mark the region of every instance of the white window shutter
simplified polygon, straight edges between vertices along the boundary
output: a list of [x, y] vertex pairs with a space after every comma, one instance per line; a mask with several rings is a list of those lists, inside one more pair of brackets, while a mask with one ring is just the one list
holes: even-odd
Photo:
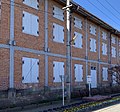
[[59, 29], [58, 30], [58, 34], [59, 42], [64, 43], [64, 27], [59, 25], [58, 27]]
[[23, 24], [22, 22], [23, 26], [23, 30], [22, 28], [23, 32], [23, 33], [30, 34], [36, 36], [40, 35], [39, 34], [39, 20], [38, 16], [32, 14], [27, 12], [23, 11]]
[[54, 61], [53, 64], [54, 65], [53, 68], [53, 80], [54, 78], [53, 82], [61, 82], [60, 75], [64, 75], [64, 62], [60, 62]]
[[60, 76], [59, 78], [60, 73], [59, 75], [60, 71], [59, 64], [58, 62], [53, 62], [54, 66], [53, 72], [54, 74], [53, 73], [54, 78], [53, 82], [60, 82]]
[[31, 6], [36, 9], [38, 9], [39, 4], [38, 1], [39, 0], [30, 0], [31, 2]]
[[64, 75], [64, 62], [59, 62], [59, 65], [60, 71], [59, 75]]
[[105, 44], [105, 55], [107, 55], [107, 44]]
[[96, 41], [97, 40], [93, 39], [94, 45], [93, 43], [94, 47], [94, 52], [96, 52]]
[[74, 69], [75, 67], [75, 82], [79, 82], [83, 81], [83, 65], [75, 64]]
[[78, 67], [76, 63], [74, 67], [75, 69], [75, 81], [79, 80], [78, 79]]
[[96, 40], [92, 38], [90, 38], [90, 51], [92, 52], [96, 52]]
[[31, 28], [31, 33], [36, 36], [39, 36], [39, 20], [38, 16], [32, 15], [31, 16], [31, 26], [32, 30]]
[[112, 46], [111, 52], [112, 56], [112, 57], [116, 57], [116, 48]]
[[78, 47], [81, 48], [82, 48], [82, 34], [79, 33], [78, 36], [78, 40], [79, 38], [78, 43]]
[[59, 25], [55, 23], [53, 23], [53, 41], [61, 43], [64, 43], [64, 27]]
[[23, 57], [22, 60], [23, 64], [22, 65], [22, 83], [30, 83], [31, 81], [31, 67], [30, 69], [31, 65], [31, 60], [32, 59], [28, 58]]
[[[57, 79], [57, 74], [59, 73], [58, 64], [57, 62], [53, 62], [53, 82], [58, 82]], [[58, 69], [58, 70], [57, 71], [57, 69]]]
[[53, 17], [54, 17], [62, 21], [64, 21], [64, 11], [61, 9], [55, 6], [53, 6]]
[[37, 83], [39, 82], [38, 78], [39, 80], [39, 65], [38, 64], [39, 60], [37, 59], [24, 57], [22, 59], [23, 64], [22, 67], [22, 83]]
[[116, 49], [115, 47], [114, 53], [114, 57], [116, 57]]
[[39, 4], [38, 1], [39, 0], [24, 0], [23, 3], [33, 8], [38, 9]]
[[81, 48], [82, 48], [82, 34], [78, 33], [79, 32], [74, 32], [75, 36], [76, 36], [75, 43], [74, 47]]
[[103, 55], [107, 55], [107, 44], [103, 43], [102, 44], [102, 53]]
[[116, 39], [113, 35], [111, 39], [111, 40], [114, 45], [116, 43]]
[[108, 69], [109, 68], [103, 67], [102, 72], [103, 77], [103, 81], [108, 81]]
[[31, 70], [32, 74], [31, 72], [32, 76], [31, 78], [33, 79], [31, 79], [33, 84], [34, 83], [38, 83], [39, 81], [39, 59], [32, 59]]
[[23, 11], [23, 24], [22, 22], [23, 26], [22, 24], [23, 30], [23, 32], [29, 34], [31, 32], [31, 28], [30, 24], [31, 22], [31, 18], [30, 13]]
[[74, 26], [80, 29], [82, 29], [82, 20], [76, 17], [74, 17]]
[[29, 6], [31, 6], [31, 0], [23, 0], [23, 3]]
[[80, 81], [83, 81], [83, 65], [79, 65], [79, 66], [80, 75], [79, 73]]
[[103, 31], [102, 32], [102, 39], [107, 40], [107, 33]]
[[96, 27], [92, 25], [90, 25], [90, 33], [94, 35], [96, 35]]

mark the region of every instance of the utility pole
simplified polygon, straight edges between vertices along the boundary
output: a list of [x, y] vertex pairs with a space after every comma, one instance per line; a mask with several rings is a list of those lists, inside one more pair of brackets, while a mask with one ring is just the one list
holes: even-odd
[[66, 9], [66, 15], [67, 13], [66, 17], [66, 21], [67, 33], [67, 42], [66, 46], [67, 44], [66, 48], [67, 46], [66, 51], [66, 74], [67, 78], [66, 76], [67, 91], [67, 100], [70, 101], [71, 97], [71, 71], [70, 73], [71, 69], [70, 67], [71, 67], [70, 53], [71, 55], [70, 50], [71, 52], [70, 48], [71, 50], [70, 42], [71, 38], [70, 25], [70, 7], [73, 5], [70, 5], [70, 1], [72, 0], [67, 0], [66, 3], [66, 7], [62, 8], [65, 9]]

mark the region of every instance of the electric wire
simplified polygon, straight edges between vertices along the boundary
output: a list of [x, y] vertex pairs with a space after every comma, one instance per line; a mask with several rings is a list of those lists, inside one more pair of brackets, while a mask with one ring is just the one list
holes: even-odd
[[120, 12], [113, 7], [107, 0], [105, 0], [107, 4], [108, 2], [109, 6], [111, 6], [120, 16]]
[[120, 25], [120, 24], [115, 21], [105, 13], [101, 10], [95, 5], [91, 2], [92, 1], [87, 0], [90, 4], [100, 11], [102, 13], [108, 18], [112, 21], [117, 25]]
[[[118, 25], [118, 23], [115, 21], [105, 13], [96, 6], [91, 2], [88, 0], [87, 1], [96, 8], [108, 18], [117, 25]], [[44, 11], [44, 10], [39, 9], [36, 11], [44, 13], [49, 13], [47, 14], [53, 15], [53, 13]], [[16, 4], [15, 6], [20, 7], [26, 8], [22, 6], [23, 5], [16, 2], [12, 2]], [[11, 4], [5, 3], [3, 4], [7, 4], [9, 5]], [[61, 16], [63, 15], [57, 14], [55, 14]], [[28, 9], [27, 7], [26, 9]], [[2, 1], [2, 3], [3, 3], [3, 2]], [[53, 7], [52, 6], [52, 8], [53, 8]], [[120, 24], [119, 24], [119, 25], [120, 25]]]
[[120, 17], [119, 19], [118, 16], [117, 16], [110, 10], [106, 7], [98, 0], [97, 1], [100, 5], [101, 3], [101, 7], [102, 6], [107, 10], [115, 17], [120, 21]]

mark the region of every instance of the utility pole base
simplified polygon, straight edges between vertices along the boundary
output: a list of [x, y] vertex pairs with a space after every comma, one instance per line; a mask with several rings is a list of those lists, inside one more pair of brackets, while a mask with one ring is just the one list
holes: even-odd
[[8, 98], [15, 98], [16, 96], [16, 89], [14, 88], [9, 88], [8, 91]]

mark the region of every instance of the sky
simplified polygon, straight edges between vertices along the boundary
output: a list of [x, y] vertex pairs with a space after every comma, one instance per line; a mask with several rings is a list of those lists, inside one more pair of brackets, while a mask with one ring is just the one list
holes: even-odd
[[120, 31], [120, 0], [72, 0], [77, 3], [91, 13], [102, 20], [107, 23], [114, 28]]

